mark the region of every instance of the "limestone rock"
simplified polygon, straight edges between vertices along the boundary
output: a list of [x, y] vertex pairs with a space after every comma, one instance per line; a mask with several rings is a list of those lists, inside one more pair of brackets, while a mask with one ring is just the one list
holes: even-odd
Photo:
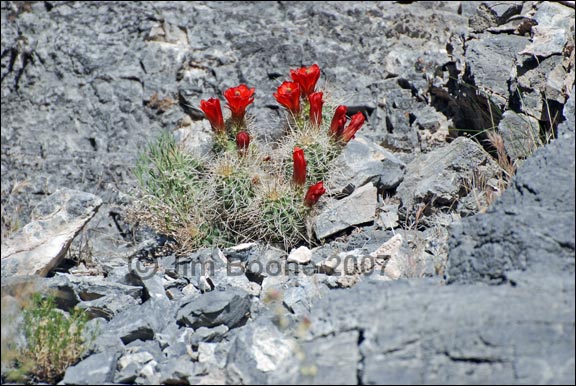
[[358, 189], [351, 195], [341, 200], [329, 204], [327, 208], [322, 211], [314, 221], [314, 227], [316, 234], [319, 239], [323, 239], [338, 232], [346, 229], [352, 226], [369, 222], [374, 221], [377, 202], [377, 189], [370, 183], [369, 183]]
[[101, 199], [92, 194], [64, 188], [57, 191], [38, 204], [32, 213], [33, 221], [26, 225], [9, 239], [2, 243], [1, 253], [2, 265], [2, 277], [13, 276], [33, 275], [46, 276], [52, 269], [58, 265], [65, 255], [73, 239], [94, 215], [102, 203]]

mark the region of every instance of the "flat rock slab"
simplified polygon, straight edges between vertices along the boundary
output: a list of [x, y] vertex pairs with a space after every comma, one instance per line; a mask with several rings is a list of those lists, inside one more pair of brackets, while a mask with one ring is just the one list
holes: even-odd
[[489, 35], [485, 35], [468, 43], [466, 53], [467, 64], [474, 79], [477, 87], [492, 96], [492, 102], [501, 105], [505, 105], [509, 94], [507, 83], [510, 76], [510, 69], [514, 68], [516, 57], [526, 46], [529, 42], [528, 38], [523, 36], [509, 35], [501, 35], [495, 36]]
[[526, 158], [532, 154], [540, 144], [539, 131], [540, 129], [538, 120], [532, 117], [522, 114], [515, 113], [514, 111], [506, 111], [503, 115], [498, 128], [503, 138], [506, 152], [513, 161], [519, 158]]
[[357, 135], [355, 139], [349, 142], [335, 161], [335, 175], [331, 180], [335, 190], [342, 189], [350, 183], [357, 187], [363, 186], [370, 181], [384, 189], [390, 189], [394, 188], [402, 181], [404, 174], [405, 164], [389, 151], [378, 145], [371, 142], [365, 137], [361, 135]]
[[117, 360], [115, 352], [104, 352], [90, 356], [67, 370], [61, 384], [68, 385], [104, 384], [112, 382]]
[[32, 221], [26, 225], [9, 239], [2, 243], [1, 259], [2, 277], [32, 275], [46, 276], [51, 270], [59, 264], [75, 237], [95, 214], [102, 203], [100, 198], [92, 194], [65, 188], [57, 191], [38, 204], [32, 212]]
[[407, 166], [406, 176], [397, 189], [397, 196], [401, 199], [403, 207], [410, 209], [417, 203], [429, 203], [434, 206], [449, 206], [459, 199], [463, 192], [464, 185], [475, 177], [482, 176], [487, 180], [497, 174], [498, 166], [488, 153], [476, 142], [465, 137], [459, 137], [447, 146], [419, 156]]
[[193, 298], [190, 302], [184, 305], [178, 312], [177, 318], [179, 324], [195, 328], [203, 327], [214, 327], [220, 325], [225, 325], [229, 328], [233, 328], [239, 324], [249, 314], [251, 302], [249, 294], [241, 289], [233, 288], [226, 291], [215, 291], [209, 292], [197, 298]]
[[520, 287], [475, 285], [471, 286], [438, 284], [431, 281], [365, 281], [347, 291], [332, 291], [317, 303], [312, 311], [308, 336], [302, 346], [303, 354], [290, 356], [267, 378], [274, 384], [445, 384], [453, 383], [474, 384], [523, 384], [532, 383], [565, 384], [574, 380], [574, 287], [568, 280], [570, 275], [563, 275], [564, 284], [538, 288], [539, 279]]
[[338, 232], [346, 229], [352, 226], [369, 222], [374, 220], [377, 203], [377, 188], [369, 183], [358, 189], [351, 195], [331, 205], [318, 216], [315, 221], [314, 226], [316, 234], [319, 239], [323, 239]]

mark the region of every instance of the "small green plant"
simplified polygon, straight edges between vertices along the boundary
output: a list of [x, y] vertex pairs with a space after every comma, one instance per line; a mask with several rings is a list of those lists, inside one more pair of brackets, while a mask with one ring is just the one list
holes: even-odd
[[84, 353], [89, 343], [84, 340], [84, 329], [89, 317], [83, 310], [74, 309], [69, 316], [57, 309], [53, 297], [42, 298], [40, 294], [36, 293], [32, 297], [31, 305], [23, 311], [23, 327], [26, 340], [26, 346], [20, 350], [18, 357], [14, 358], [16, 366], [7, 376], [8, 380], [19, 381], [28, 378], [29, 381], [36, 381], [54, 383], [58, 382], [63, 376], [66, 369], [77, 362]]
[[316, 65], [291, 71], [292, 81], [284, 81], [273, 96], [287, 111], [283, 138], [276, 144], [261, 143], [252, 136], [254, 121], [245, 110], [254, 101], [254, 90], [243, 84], [226, 90], [224, 94], [230, 114], [225, 120], [219, 99], [200, 100], [200, 106], [213, 130], [213, 147], [210, 155], [199, 160], [177, 144], [171, 134], [165, 134], [147, 148], [134, 171], [141, 187], [141, 196], [130, 216], [132, 220], [150, 226], [159, 233], [172, 237], [177, 251], [188, 252], [202, 246], [225, 246], [239, 242], [258, 241], [279, 245], [287, 249], [301, 243], [312, 243], [307, 226], [307, 219], [320, 198], [326, 191], [323, 184], [331, 171], [333, 161], [364, 123], [366, 117], [360, 112], [351, 117], [348, 126], [347, 107], [328, 104], [323, 110], [323, 93], [315, 88], [320, 75], [320, 68]]

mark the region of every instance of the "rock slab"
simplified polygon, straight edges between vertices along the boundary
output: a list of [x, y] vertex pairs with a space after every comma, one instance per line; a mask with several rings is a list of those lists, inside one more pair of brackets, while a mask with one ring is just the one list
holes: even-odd
[[314, 224], [315, 231], [318, 238], [322, 239], [353, 226], [369, 222], [374, 220], [377, 203], [377, 189], [370, 183], [358, 189], [351, 195], [337, 202], [330, 206], [317, 217]]
[[2, 243], [2, 250], [1, 255], [2, 277], [33, 275], [46, 276], [50, 270], [57, 266], [65, 255], [71, 242], [95, 214], [102, 203], [100, 198], [92, 194], [65, 188], [57, 191], [38, 204], [32, 214], [33, 220], [16, 233], [9, 239]]

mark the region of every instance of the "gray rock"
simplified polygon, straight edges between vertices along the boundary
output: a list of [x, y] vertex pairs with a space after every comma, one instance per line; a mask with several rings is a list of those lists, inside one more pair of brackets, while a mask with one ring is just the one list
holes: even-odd
[[491, 97], [492, 102], [496, 104], [501, 109], [508, 103], [508, 89], [507, 85], [516, 64], [516, 57], [528, 43], [528, 38], [522, 36], [508, 35], [496, 35], [494, 36], [486, 35], [468, 42], [466, 52], [466, 62], [475, 85], [479, 90], [484, 92]]
[[266, 317], [260, 317], [251, 323], [237, 330], [231, 338], [232, 343], [227, 357], [226, 376], [227, 384], [267, 384], [268, 373], [272, 372], [278, 368], [294, 354], [295, 345], [293, 340], [287, 337]]
[[161, 276], [157, 273], [157, 269], [153, 266], [147, 267], [138, 260], [134, 259], [129, 262], [130, 273], [134, 278], [136, 283], [143, 286], [146, 292], [146, 297], [155, 302], [162, 302], [167, 303], [169, 300], [166, 294]]
[[427, 152], [445, 144], [449, 135], [449, 129], [452, 124], [443, 113], [441, 113], [431, 106], [426, 105], [417, 112], [416, 118], [413, 123], [413, 127], [416, 128], [420, 145], [420, 150], [423, 152]]
[[321, 298], [328, 290], [327, 286], [323, 282], [322, 275], [314, 275], [302, 273], [298, 275], [290, 277], [279, 289], [283, 304], [294, 314], [299, 318], [308, 315], [313, 306], [314, 302]]
[[534, 118], [521, 114], [516, 113], [512, 111], [506, 111], [503, 115], [497, 130], [501, 133], [506, 151], [511, 160], [522, 159], [526, 158], [532, 154], [541, 143], [540, 136], [540, 126], [538, 121]]
[[377, 189], [370, 183], [369, 183], [358, 189], [351, 195], [341, 200], [329, 203], [327, 207], [318, 215], [314, 221], [314, 228], [316, 235], [319, 239], [323, 239], [340, 231], [347, 229], [352, 226], [374, 221], [377, 202]]
[[475, 31], [481, 32], [491, 27], [501, 25], [507, 22], [509, 18], [520, 13], [522, 9], [522, 1], [504, 1], [500, 2], [496, 1], [483, 1], [476, 10], [475, 14], [470, 19], [470, 26]]
[[499, 167], [488, 153], [478, 144], [472, 140], [465, 137], [459, 137], [447, 146], [419, 156], [407, 166], [406, 175], [403, 181], [397, 189], [397, 197], [401, 200], [403, 208], [409, 212], [416, 212], [415, 206], [421, 203], [434, 207], [451, 206], [461, 197], [466, 194], [463, 190], [464, 184], [473, 180], [474, 176], [483, 176], [488, 179], [496, 175]]
[[[470, 383], [570, 382], [574, 375], [573, 360], [574, 285], [569, 275], [563, 275], [563, 279], [551, 286], [539, 287], [545, 283], [540, 277], [519, 286], [451, 285], [447, 286], [434, 281], [363, 282], [349, 290], [332, 292], [316, 304], [312, 312], [310, 328], [303, 344], [304, 355], [290, 357], [270, 377], [275, 383], [324, 384], [335, 383], [333, 376], [339, 374], [339, 383], [370, 384], [412, 384], [457, 382]], [[355, 305], [354, 312], [350, 312], [350, 303]]]
[[371, 181], [374, 185], [383, 189], [394, 189], [402, 180], [405, 166], [403, 162], [401, 161], [390, 152], [379, 146], [367, 140], [367, 138], [361, 135], [357, 135], [356, 138], [348, 143], [342, 152], [334, 162], [334, 172], [333, 177], [329, 180], [335, 191], [341, 191], [350, 184], [356, 187], [360, 187]]
[[159, 384], [194, 384], [193, 381], [194, 376], [199, 372], [196, 363], [192, 362], [191, 358], [187, 355], [176, 359], [165, 362], [159, 365]]
[[163, 331], [170, 321], [170, 317], [173, 313], [171, 304], [149, 300], [141, 305], [129, 307], [119, 314], [114, 317], [108, 324], [106, 330], [97, 340], [103, 342], [100, 344], [112, 343], [120, 341], [125, 345], [137, 340], [145, 341], [154, 339], [156, 333]]
[[273, 384], [307, 384], [319, 385], [324, 384], [355, 385], [359, 383], [358, 374], [358, 363], [361, 358], [359, 344], [361, 337], [358, 330], [343, 332], [335, 336], [320, 337], [311, 342], [307, 342], [301, 345], [304, 359], [298, 366], [294, 366], [294, 361], [288, 361], [288, 366], [282, 366], [280, 370], [274, 373], [271, 377]]
[[532, 42], [525, 47], [521, 54], [531, 55], [545, 58], [554, 55], [562, 54], [564, 48], [568, 41], [568, 35], [566, 29], [562, 28], [553, 28], [546, 26], [535, 26], [531, 28], [533, 33]]
[[118, 359], [117, 366], [117, 371], [114, 377], [114, 383], [132, 383], [138, 376], [142, 367], [150, 362], [154, 360], [154, 356], [150, 353], [146, 351], [139, 351], [141, 352], [127, 353], [125, 354]]
[[194, 332], [190, 337], [189, 341], [192, 347], [198, 347], [200, 343], [205, 342], [219, 342], [226, 334], [229, 330], [226, 325], [219, 325], [212, 328], [203, 327], [197, 328]]
[[538, 23], [538, 25], [547, 26], [555, 28], [561, 28], [565, 30], [567, 34], [570, 33], [570, 26], [574, 24], [574, 8], [558, 3], [551, 2], [549, 3], [538, 3], [536, 6], [537, 10], [533, 17]]
[[563, 113], [565, 121], [561, 123], [558, 127], [558, 132], [559, 136], [564, 140], [570, 140], [570, 138], [573, 138], [575, 131], [575, 101], [576, 95], [574, 85], [572, 87], [569, 98], [564, 106]]
[[481, 3], [488, 7], [493, 14], [497, 19], [497, 24], [502, 24], [508, 20], [511, 17], [520, 13], [522, 9], [522, 1], [488, 1]]
[[61, 262], [74, 238], [94, 215], [102, 203], [101, 199], [92, 194], [68, 189], [60, 189], [37, 205], [32, 214], [34, 220], [26, 225], [8, 240], [3, 240], [2, 247], [2, 277], [20, 275], [28, 275], [32, 274], [45, 276]]
[[383, 110], [386, 132], [383, 136], [382, 146], [394, 152], [411, 152], [419, 148], [418, 135], [417, 131], [412, 126], [412, 121], [415, 119], [414, 112], [422, 109], [425, 105], [413, 97], [410, 89], [399, 88], [398, 79], [390, 79], [385, 81], [385, 94], [381, 106]]
[[564, 87], [564, 81], [567, 77], [566, 71], [563, 64], [561, 56], [553, 56], [541, 61], [537, 67], [529, 68], [534, 66], [533, 62], [525, 63], [526, 71], [517, 78], [517, 87], [512, 86], [512, 90], [520, 102], [520, 108], [526, 113], [538, 119], [546, 120], [547, 111], [550, 107], [550, 100], [564, 103], [566, 97]]
[[179, 324], [194, 328], [205, 327], [213, 327], [224, 324], [230, 329], [236, 327], [246, 319], [249, 313], [251, 301], [248, 293], [236, 288], [231, 288], [225, 291], [215, 291], [209, 292], [184, 304], [179, 310], [177, 314], [177, 319]]
[[384, 205], [380, 206], [377, 219], [377, 223], [381, 228], [388, 229], [392, 229], [398, 227], [399, 223], [398, 222], [399, 218], [398, 217], [398, 210], [399, 204], [391, 204], [389, 205]]
[[260, 287], [258, 283], [249, 280], [246, 275], [247, 269], [245, 263], [237, 259], [229, 260], [219, 248], [206, 248], [201, 250], [177, 261], [177, 270], [179, 275], [191, 281], [194, 286], [202, 292], [217, 290], [225, 290], [232, 287], [245, 291], [251, 295], [257, 296], [260, 292]]
[[[262, 286], [264, 280], [269, 277], [285, 273], [286, 269], [286, 252], [280, 249], [270, 246], [267, 246], [255, 249], [249, 255], [245, 264], [246, 273], [248, 274], [256, 280], [262, 281]], [[263, 287], [261, 291], [265, 291]]]
[[574, 272], [575, 227], [574, 222], [575, 205], [574, 138], [560, 138], [539, 150], [520, 167], [510, 186], [484, 216], [471, 217], [463, 220], [461, 224], [455, 224], [451, 231], [448, 273], [450, 282], [470, 282], [481, 281], [489, 283], [501, 283], [507, 281], [507, 273], [516, 270], [539, 270], [542, 275], [552, 272]]
[[112, 383], [117, 360], [117, 355], [113, 352], [104, 352], [92, 355], [73, 366], [67, 369], [61, 384], [79, 385], [96, 384], [105, 384]]
[[86, 309], [95, 316], [101, 316], [109, 319], [130, 304], [140, 304], [142, 296], [142, 288], [137, 286], [132, 286], [114, 282], [100, 276], [79, 276], [67, 274], [58, 274], [44, 282], [47, 290], [55, 290], [59, 305], [66, 310], [70, 309], [79, 304], [81, 308]]
[[200, 121], [191, 121], [189, 125], [176, 130], [174, 133], [176, 140], [191, 154], [199, 158], [206, 157], [210, 155], [213, 148], [213, 136], [211, 126], [207, 120]]
[[132, 296], [121, 294], [117, 295], [108, 295], [92, 300], [79, 302], [77, 306], [81, 309], [85, 310], [91, 317], [101, 317], [110, 320], [117, 314], [131, 306], [141, 304], [141, 299], [136, 300]]

